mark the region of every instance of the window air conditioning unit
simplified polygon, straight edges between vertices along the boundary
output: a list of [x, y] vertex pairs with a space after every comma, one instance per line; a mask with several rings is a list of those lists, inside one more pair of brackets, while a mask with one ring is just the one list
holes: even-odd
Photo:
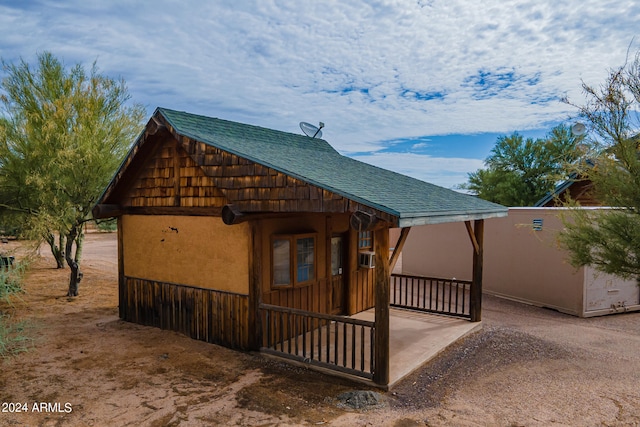
[[359, 266], [362, 268], [374, 268], [375, 266], [375, 252], [371, 251], [361, 251], [363, 252], [359, 252]]

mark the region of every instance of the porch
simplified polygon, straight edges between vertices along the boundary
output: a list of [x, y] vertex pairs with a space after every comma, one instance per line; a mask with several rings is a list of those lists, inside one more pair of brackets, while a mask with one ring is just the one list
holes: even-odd
[[[480, 322], [470, 322], [470, 292], [471, 282], [400, 275], [393, 274], [391, 280], [391, 288], [388, 331], [389, 347], [387, 367], [389, 379], [387, 384], [377, 384], [383, 387], [390, 387], [430, 360], [453, 343], [481, 326]], [[264, 304], [260, 304], [262, 332], [262, 352], [323, 370], [361, 380], [375, 381], [376, 365], [376, 336], [375, 307], [352, 316], [338, 316]]]
[[[464, 319], [428, 313], [418, 312], [404, 309], [390, 308], [390, 335], [390, 347], [389, 388], [435, 357], [459, 339], [481, 328], [481, 322], [470, 322]], [[373, 320], [375, 316], [373, 308], [352, 317], [358, 319]]]

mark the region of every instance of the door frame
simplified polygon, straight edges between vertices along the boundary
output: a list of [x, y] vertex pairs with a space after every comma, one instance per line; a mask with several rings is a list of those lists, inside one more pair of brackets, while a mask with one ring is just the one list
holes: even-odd
[[[329, 251], [330, 256], [328, 261], [329, 267], [328, 269], [329, 273], [330, 301], [330, 310], [331, 314], [337, 314], [341, 315], [347, 313], [347, 289], [349, 273], [349, 233], [332, 233], [329, 237]], [[334, 307], [334, 292], [333, 277], [334, 279], [332, 263], [333, 257], [333, 244], [332, 242], [334, 238], [341, 238], [341, 245], [342, 271], [340, 275], [341, 277], [341, 295], [339, 296], [340, 306], [337, 308]]]

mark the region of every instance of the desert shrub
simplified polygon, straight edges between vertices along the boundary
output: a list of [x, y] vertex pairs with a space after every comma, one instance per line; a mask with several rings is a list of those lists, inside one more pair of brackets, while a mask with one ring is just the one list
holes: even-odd
[[0, 357], [18, 353], [27, 350], [27, 345], [30, 340], [25, 333], [26, 322], [14, 322], [9, 315], [5, 314], [3, 310], [6, 306], [11, 306], [11, 298], [17, 294], [23, 292], [23, 279], [29, 265], [29, 258], [26, 258], [6, 266], [6, 262], [0, 264], [0, 301], [5, 307], [0, 304]]
[[104, 232], [115, 232], [117, 229], [117, 220], [116, 218], [112, 218], [107, 220], [102, 220], [96, 221], [96, 224], [99, 231]]
[[11, 296], [23, 291], [23, 278], [29, 265], [29, 259], [27, 258], [15, 262], [10, 265], [4, 265], [4, 263], [0, 263], [0, 300], [3, 300], [9, 304]]
[[28, 346], [32, 339], [27, 336], [26, 332], [27, 326], [27, 322], [14, 322], [10, 316], [6, 315], [0, 315], [0, 357], [4, 357], [17, 354], [28, 350]]

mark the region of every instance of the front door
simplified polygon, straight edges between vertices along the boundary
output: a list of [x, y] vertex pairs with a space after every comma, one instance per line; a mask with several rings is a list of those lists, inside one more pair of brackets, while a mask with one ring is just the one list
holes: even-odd
[[343, 278], [344, 270], [345, 248], [344, 244], [346, 239], [343, 236], [340, 235], [331, 237], [331, 314], [343, 314], [344, 310], [344, 282]]

